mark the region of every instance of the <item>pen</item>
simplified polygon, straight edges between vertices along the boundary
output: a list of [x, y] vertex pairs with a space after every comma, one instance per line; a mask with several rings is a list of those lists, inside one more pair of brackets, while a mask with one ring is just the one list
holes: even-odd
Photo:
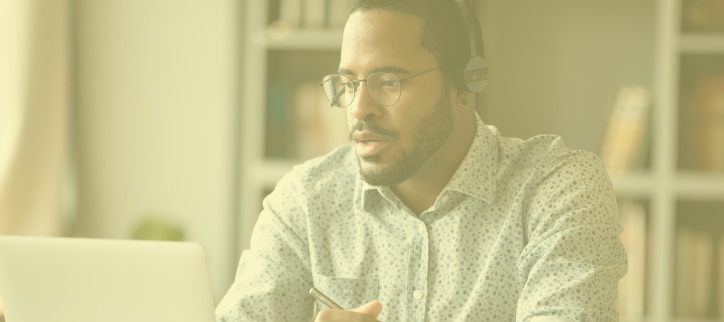
[[344, 310], [343, 308], [334, 302], [314, 287], [312, 287], [309, 291], [310, 294], [328, 306], [332, 308], [340, 309]]

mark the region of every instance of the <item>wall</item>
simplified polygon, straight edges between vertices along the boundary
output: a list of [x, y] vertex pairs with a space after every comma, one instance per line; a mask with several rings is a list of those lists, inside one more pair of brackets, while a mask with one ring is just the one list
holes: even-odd
[[479, 11], [483, 24], [487, 58], [491, 67], [491, 81], [482, 96], [482, 117], [484, 122], [497, 126], [504, 135], [527, 139], [538, 134], [560, 134], [568, 147], [599, 152], [611, 104], [619, 86], [637, 84], [652, 88], [655, 0], [619, 0], [593, 1], [553, 0], [547, 1], [481, 0]]
[[75, 4], [75, 113], [79, 186], [79, 215], [76, 235], [103, 238], [129, 238], [133, 228], [144, 214], [155, 213], [184, 227], [187, 239], [201, 243], [206, 248], [216, 301], [220, 300], [232, 281], [236, 260], [232, 256], [234, 153], [234, 128], [236, 84], [236, 2], [232, 0], [152, 0], [77, 0]]

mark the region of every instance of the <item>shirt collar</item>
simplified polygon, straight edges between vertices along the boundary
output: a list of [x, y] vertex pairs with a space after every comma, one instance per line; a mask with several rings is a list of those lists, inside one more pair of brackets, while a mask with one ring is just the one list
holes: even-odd
[[496, 178], [498, 158], [498, 146], [496, 137], [486, 124], [484, 124], [476, 111], [476, 134], [467, 154], [454, 174], [445, 189], [460, 192], [482, 200], [489, 204], [493, 201], [497, 187], [496, 182]]
[[[472, 143], [466, 155], [444, 190], [448, 190], [463, 193], [482, 200], [489, 204], [494, 200], [496, 188], [496, 178], [498, 154], [498, 144], [495, 136], [485, 123], [483, 123], [477, 112], [475, 112], [476, 122], [476, 133]], [[381, 187], [373, 186], [369, 184], [361, 178], [359, 173], [357, 173], [357, 181], [360, 187], [361, 193], [356, 195], [361, 197], [361, 206], [365, 205], [370, 191], [377, 191], [382, 194], [381, 188], [387, 190], [387, 187]]]

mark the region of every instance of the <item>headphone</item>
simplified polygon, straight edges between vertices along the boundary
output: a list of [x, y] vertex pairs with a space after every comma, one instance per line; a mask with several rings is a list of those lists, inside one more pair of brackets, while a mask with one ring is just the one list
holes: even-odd
[[478, 55], [477, 40], [480, 39], [480, 53], [483, 51], [482, 35], [477, 35], [475, 25], [479, 25], [479, 21], [475, 13], [471, 11], [466, 0], [455, 0], [459, 6], [464, 22], [467, 28], [470, 42], [470, 55], [463, 56], [457, 64], [455, 72], [455, 82], [458, 89], [465, 93], [471, 94], [482, 92], [487, 85], [489, 78], [488, 65], [485, 59], [480, 55]]

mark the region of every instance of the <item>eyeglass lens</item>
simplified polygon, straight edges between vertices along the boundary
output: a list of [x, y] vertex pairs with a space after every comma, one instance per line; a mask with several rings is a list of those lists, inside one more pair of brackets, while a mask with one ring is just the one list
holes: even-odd
[[[376, 73], [369, 76], [366, 81], [368, 90], [370, 94], [379, 104], [387, 106], [395, 104], [399, 100], [400, 94], [400, 84], [399, 80], [394, 74], [384, 73]], [[323, 87], [325, 95], [333, 107], [338, 107], [343, 108], [349, 106], [354, 99], [356, 92], [355, 82], [347, 76], [335, 74], [324, 77], [323, 82]]]

